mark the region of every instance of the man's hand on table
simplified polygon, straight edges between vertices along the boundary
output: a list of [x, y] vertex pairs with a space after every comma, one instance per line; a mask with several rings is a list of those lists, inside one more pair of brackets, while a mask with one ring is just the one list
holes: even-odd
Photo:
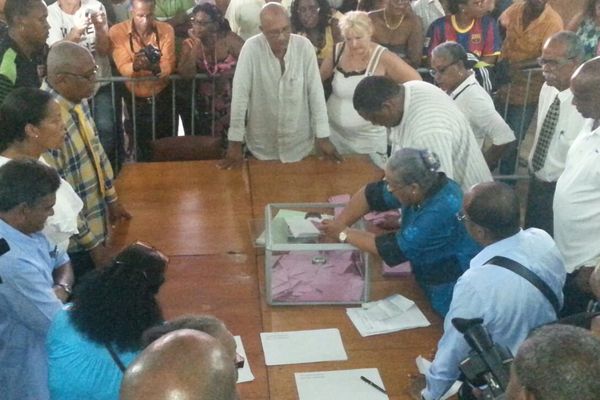
[[108, 204], [108, 214], [110, 223], [114, 226], [117, 222], [123, 220], [129, 220], [133, 217], [122, 205], [119, 200], [114, 201]]
[[244, 161], [242, 147], [242, 142], [230, 141], [228, 145], [227, 151], [224, 159], [220, 160], [220, 162], [216, 165], [221, 169], [233, 169], [241, 167]]
[[328, 138], [317, 138], [316, 142], [316, 146], [319, 152], [321, 157], [330, 160], [334, 162], [339, 163], [343, 161], [343, 157], [338, 153], [335, 147]]

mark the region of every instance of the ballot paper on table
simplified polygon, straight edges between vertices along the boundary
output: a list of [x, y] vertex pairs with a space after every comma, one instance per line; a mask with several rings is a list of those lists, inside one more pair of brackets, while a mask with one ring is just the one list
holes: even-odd
[[396, 294], [381, 300], [367, 303], [365, 303], [359, 308], [346, 308], [347, 314], [359, 332], [363, 337], [409, 329], [428, 326], [431, 324], [414, 302], [407, 298], [398, 294]]
[[237, 383], [241, 383], [246, 382], [253, 381], [255, 378], [251, 371], [249, 361], [246, 355], [246, 353], [240, 336], [234, 336], [235, 341], [236, 345], [236, 352], [243, 357], [245, 361], [244, 363], [244, 367], [238, 370], [238, 376]]
[[[432, 363], [420, 355], [416, 359], [416, 364], [419, 371], [424, 376], [429, 369]], [[455, 381], [453, 384], [439, 400], [445, 400], [455, 395], [459, 390], [462, 384], [462, 381]]]
[[338, 329], [322, 329], [318, 330], [293, 331], [268, 333], [264, 332], [260, 334], [266, 365], [279, 365], [305, 363], [328, 361], [347, 360], [348, 358], [342, 342], [340, 333]]
[[389, 397], [362, 380], [360, 376], [363, 376], [382, 388], [385, 389], [377, 368], [368, 368], [366, 369], [360, 369], [316, 372], [302, 373], [295, 373], [295, 379], [299, 397], [299, 400], [385, 400]]

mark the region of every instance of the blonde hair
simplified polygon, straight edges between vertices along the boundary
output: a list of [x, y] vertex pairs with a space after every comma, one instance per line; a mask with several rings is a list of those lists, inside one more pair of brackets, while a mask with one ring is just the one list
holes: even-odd
[[340, 18], [339, 25], [340, 31], [345, 38], [349, 34], [353, 33], [360, 36], [372, 36], [374, 29], [370, 18], [367, 12], [361, 11], [349, 11]]

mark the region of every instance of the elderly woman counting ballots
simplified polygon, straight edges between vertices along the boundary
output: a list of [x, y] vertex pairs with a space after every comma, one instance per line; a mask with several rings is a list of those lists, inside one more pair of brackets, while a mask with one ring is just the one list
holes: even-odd
[[[468, 267], [470, 259], [479, 252], [480, 248], [469, 235], [459, 218], [463, 196], [460, 186], [438, 170], [440, 165], [437, 155], [427, 150], [404, 148], [392, 154], [385, 167], [385, 179], [368, 184], [354, 195], [340, 215], [333, 220], [324, 222], [321, 228], [325, 235], [353, 245], [362, 250], [378, 255], [389, 265], [396, 265], [406, 261], [410, 261], [417, 281], [424, 291], [434, 310], [442, 316], [447, 313], [456, 281]], [[350, 227], [369, 211], [383, 211], [399, 208], [402, 213], [401, 223], [397, 231], [379, 235]]]

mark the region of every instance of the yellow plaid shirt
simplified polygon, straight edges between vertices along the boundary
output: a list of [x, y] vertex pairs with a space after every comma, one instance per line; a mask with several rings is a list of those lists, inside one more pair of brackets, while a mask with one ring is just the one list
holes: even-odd
[[[52, 88], [44, 81], [40, 89], [47, 91], [56, 99], [60, 106], [63, 121], [66, 127], [66, 134], [63, 146], [59, 149], [50, 151], [44, 154], [44, 159], [59, 172], [60, 176], [68, 182], [83, 201], [84, 205], [78, 219], [78, 234], [72, 237], [69, 246], [69, 252], [74, 252], [90, 250], [107, 239], [108, 234], [106, 205], [116, 200], [117, 196], [113, 183], [113, 173], [112, 168], [97, 135], [97, 131], [86, 99], [78, 104], [73, 103], [63, 97]], [[74, 108], [81, 104], [85, 116], [93, 134], [89, 139], [89, 146], [85, 144], [85, 130], [80, 128]], [[99, 162], [95, 164], [90, 153], [96, 153]], [[101, 167], [101, 171], [96, 170]]]

